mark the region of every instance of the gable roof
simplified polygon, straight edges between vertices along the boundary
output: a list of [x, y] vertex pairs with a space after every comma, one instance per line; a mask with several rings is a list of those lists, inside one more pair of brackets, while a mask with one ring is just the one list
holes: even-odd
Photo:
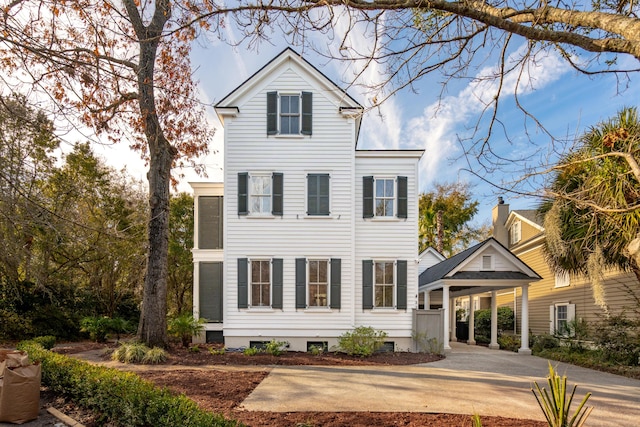
[[[492, 237], [471, 247], [451, 257], [444, 261], [429, 268], [419, 275], [419, 286], [425, 285], [445, 279], [460, 280], [535, 280], [542, 279], [539, 275], [494, 238]], [[513, 271], [467, 271], [462, 269], [467, 263], [478, 255], [488, 246], [495, 248], [517, 266], [519, 270]]]
[[221, 114], [237, 114], [239, 111], [237, 104], [240, 98], [252, 88], [259, 84], [269, 77], [273, 72], [288, 62], [292, 61], [301, 67], [319, 84], [335, 95], [340, 103], [339, 110], [344, 114], [354, 114], [356, 121], [356, 139], [359, 134], [361, 120], [361, 116], [364, 109], [356, 100], [298, 53], [289, 46], [281, 52], [266, 64], [219, 101], [214, 107], [222, 123]]
[[544, 231], [543, 223], [544, 219], [537, 210], [533, 209], [529, 209], [527, 210], [515, 210], [511, 211], [505, 225], [509, 227], [512, 222], [517, 218], [528, 223], [532, 226], [540, 231]]

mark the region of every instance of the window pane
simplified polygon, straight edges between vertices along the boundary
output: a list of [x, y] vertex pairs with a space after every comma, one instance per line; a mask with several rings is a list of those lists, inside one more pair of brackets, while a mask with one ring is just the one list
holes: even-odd
[[319, 261], [318, 264], [318, 279], [317, 281], [321, 283], [326, 283], [328, 282], [327, 277], [327, 261]]
[[310, 196], [314, 196], [318, 195], [318, 176], [314, 175], [309, 175], [308, 178], [308, 193]]
[[376, 180], [376, 197], [383, 197], [384, 195], [384, 180]]
[[394, 181], [392, 180], [385, 180], [385, 197], [393, 197], [394, 193]]
[[383, 263], [375, 263], [375, 282], [376, 284], [380, 284], [384, 283], [384, 267]]
[[299, 96], [290, 96], [289, 99], [289, 103], [290, 113], [294, 114], [298, 114], [299, 112]]
[[309, 261], [309, 282], [312, 283], [317, 283], [318, 281], [318, 261]]
[[296, 134], [300, 133], [300, 129], [299, 116], [295, 116], [290, 118], [290, 122], [289, 124], [290, 130], [289, 134]]
[[272, 209], [271, 206], [271, 198], [269, 197], [263, 197], [262, 200], [263, 200], [262, 207], [262, 213], [270, 213]]
[[262, 305], [261, 302], [260, 298], [261, 292], [260, 294], [261, 288], [259, 284], [253, 284], [252, 287], [251, 301], [253, 306], [258, 306]]
[[384, 289], [384, 297], [385, 299], [384, 303], [384, 307], [393, 307], [393, 286], [386, 286], [382, 289]]
[[393, 263], [389, 262], [384, 264], [385, 266], [385, 284], [393, 284], [393, 267], [394, 267]]
[[318, 213], [325, 214], [329, 214], [329, 198], [327, 197], [320, 197], [319, 202]]
[[329, 177], [327, 176], [320, 176], [319, 179], [319, 194], [322, 195], [328, 196], [329, 194]]
[[264, 284], [262, 287], [262, 305], [267, 306], [271, 305], [270, 304], [270, 288], [269, 284]]
[[282, 114], [286, 114], [290, 112], [289, 106], [290, 104], [290, 97], [288, 96], [281, 96], [281, 112]]
[[387, 216], [392, 216], [394, 215], [393, 210], [394, 201], [392, 200], [385, 200], [385, 210], [384, 215]]
[[385, 214], [385, 204], [384, 200], [376, 200], [375, 204], [376, 210], [375, 215], [378, 216], [384, 216]]
[[252, 275], [251, 278], [252, 283], [256, 282], [260, 282], [260, 261], [252, 261], [251, 264]]

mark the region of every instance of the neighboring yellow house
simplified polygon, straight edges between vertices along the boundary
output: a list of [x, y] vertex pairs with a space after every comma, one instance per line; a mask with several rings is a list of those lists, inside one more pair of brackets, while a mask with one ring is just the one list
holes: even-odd
[[[542, 280], [532, 283], [528, 292], [529, 328], [534, 335], [565, 330], [565, 325], [575, 319], [595, 322], [601, 319], [605, 313], [603, 309], [595, 303], [589, 280], [579, 276], [557, 275], [552, 272], [544, 257], [543, 246], [545, 237], [542, 219], [538, 217], [535, 210], [510, 210], [500, 197], [499, 202], [492, 210], [493, 235], [496, 239], [541, 276]], [[611, 314], [618, 314], [625, 310], [629, 313], [638, 306], [640, 295], [640, 286], [634, 274], [616, 270], [604, 274], [605, 301]], [[513, 290], [498, 292], [498, 306], [510, 306], [516, 313], [516, 320], [521, 306], [521, 288], [514, 288]], [[520, 325], [516, 325], [517, 332], [520, 332]]]

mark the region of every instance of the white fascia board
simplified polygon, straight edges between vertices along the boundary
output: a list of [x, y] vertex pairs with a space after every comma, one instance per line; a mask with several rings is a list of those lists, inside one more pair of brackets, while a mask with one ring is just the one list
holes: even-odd
[[356, 150], [355, 154], [357, 158], [411, 158], [420, 159], [424, 153], [425, 150]]
[[506, 228], [509, 229], [512, 223], [517, 219], [528, 224], [544, 233], [544, 227], [520, 215], [516, 212], [515, 211], [511, 211], [505, 225]]
[[194, 191], [194, 195], [199, 196], [199, 195], [218, 196], [223, 196], [224, 190], [224, 184], [221, 182], [189, 182], [189, 184]]
[[482, 255], [485, 250], [490, 247], [497, 251], [510, 262], [515, 265], [518, 270], [530, 276], [536, 277], [538, 274], [530, 268], [516, 256], [494, 240], [488, 240], [464, 261], [446, 275], [452, 276], [456, 273], [463, 270], [465, 266]]
[[426, 255], [430, 254], [432, 255], [441, 261], [444, 261], [446, 258], [435, 249], [431, 247], [429, 247], [419, 254], [419, 259], [422, 260]]

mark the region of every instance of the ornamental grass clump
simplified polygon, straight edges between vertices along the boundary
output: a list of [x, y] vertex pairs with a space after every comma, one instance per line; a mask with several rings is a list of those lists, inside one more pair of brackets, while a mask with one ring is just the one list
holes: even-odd
[[584, 406], [591, 395], [590, 391], [584, 398], [572, 416], [570, 410], [577, 387], [575, 384], [570, 394], [567, 399], [567, 377], [558, 375], [550, 362], [549, 365], [549, 375], [547, 379], [549, 390], [541, 387], [534, 381], [535, 389], [531, 389], [550, 427], [580, 427], [584, 425], [593, 408]]

